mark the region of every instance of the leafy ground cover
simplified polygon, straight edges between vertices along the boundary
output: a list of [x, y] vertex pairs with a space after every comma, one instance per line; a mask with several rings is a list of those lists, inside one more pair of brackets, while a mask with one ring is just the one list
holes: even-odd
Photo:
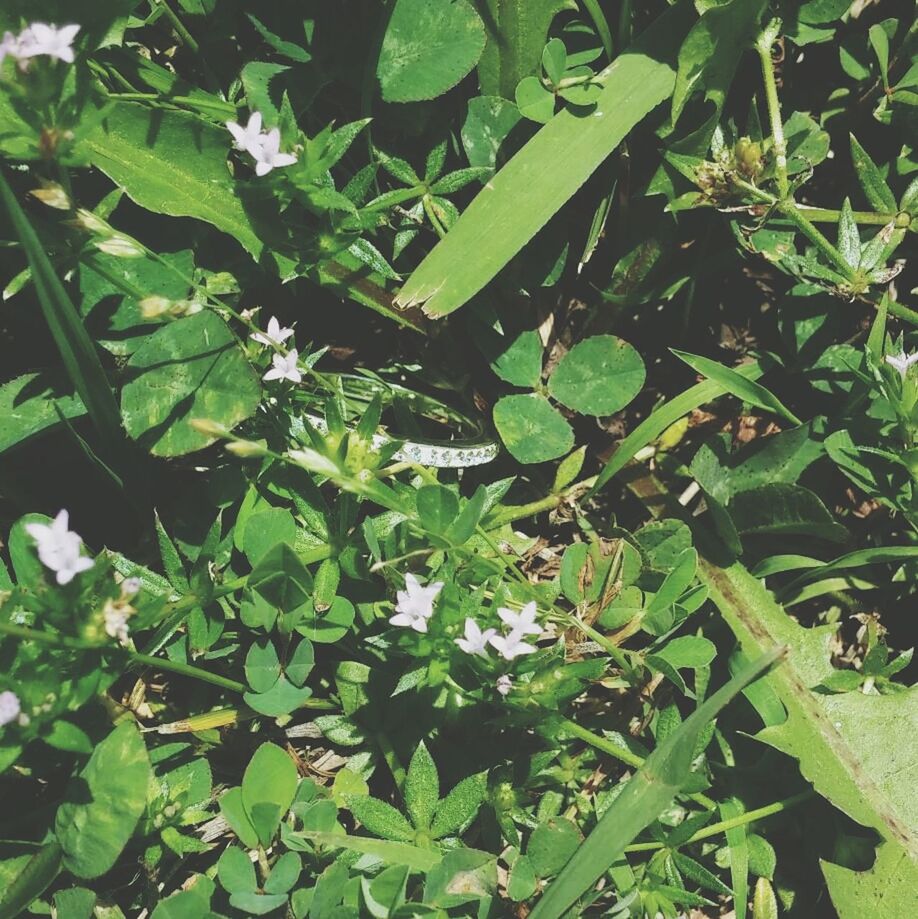
[[271, 4], [235, 0], [6, 0], [0, 7], [0, 323], [3, 328], [0, 431], [0, 919], [29, 914], [84, 919], [521, 917], [898, 919], [918, 915], [918, 698], [911, 683], [918, 566], [918, 344], [914, 244], [918, 215], [918, 44], [912, 3], [868, 0], [352, 0]]

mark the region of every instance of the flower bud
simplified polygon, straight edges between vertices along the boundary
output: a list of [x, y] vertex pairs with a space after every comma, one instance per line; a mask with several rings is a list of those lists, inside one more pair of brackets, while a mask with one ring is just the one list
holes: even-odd
[[174, 305], [174, 301], [162, 296], [151, 296], [141, 299], [139, 303], [142, 318], [146, 321], [153, 321], [161, 318], [165, 316], [171, 315]]
[[206, 436], [215, 437], [223, 437], [227, 436], [229, 432], [227, 428], [219, 423], [209, 419], [191, 419], [189, 423], [194, 430]]
[[119, 234], [114, 235], [107, 239], [95, 241], [95, 246], [101, 251], [114, 257], [123, 258], [140, 258], [145, 256], [145, 251], [138, 242], [128, 237]]
[[267, 448], [265, 443], [245, 440], [236, 440], [226, 444], [225, 449], [229, 452], [241, 458], [250, 458], [262, 456], [266, 454]]
[[41, 188], [32, 190], [28, 193], [47, 206], [60, 210], [70, 210], [71, 206], [71, 202], [69, 197], [61, 185], [54, 182], [44, 182]]
[[107, 236], [111, 235], [113, 231], [110, 225], [87, 209], [82, 208], [77, 210], [75, 219], [71, 221], [71, 225], [91, 233]]

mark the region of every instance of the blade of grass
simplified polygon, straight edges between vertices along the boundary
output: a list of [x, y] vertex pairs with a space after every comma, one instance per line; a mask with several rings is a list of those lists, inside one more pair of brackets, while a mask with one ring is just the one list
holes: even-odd
[[[700, 406], [727, 392], [719, 382], [709, 379], [693, 386], [679, 395], [664, 402], [655, 410], [622, 441], [597, 478], [587, 497], [593, 495], [628, 464], [640, 450], [658, 438], [664, 431], [681, 418]], [[765, 372], [762, 361], [758, 360], [737, 368], [734, 372], [747, 380], [755, 380]]]
[[605, 86], [594, 109], [584, 115], [563, 109], [522, 148], [483, 188], [442, 241], [433, 248], [396, 296], [396, 305], [405, 308], [423, 304], [426, 314], [439, 318], [457, 309], [482, 289], [571, 197], [626, 136], [631, 129], [672, 93], [676, 75], [672, 60], [695, 12], [691, 4], [682, 2], [664, 14], [599, 76]]
[[785, 651], [784, 647], [776, 647], [745, 668], [705, 701], [670, 735], [649, 756], [642, 767], [638, 770], [536, 905], [529, 919], [558, 919], [597, 882], [635, 837], [661, 814], [689, 779], [698, 739], [705, 726], [734, 698], [747, 686], [768, 670]]
[[78, 312], [53, 268], [35, 231], [4, 176], [0, 173], [0, 196], [26, 253], [41, 308], [68, 375], [109, 452], [115, 456], [125, 445], [118, 406], [92, 341], [83, 325]]
[[670, 349], [677, 357], [697, 372], [709, 379], [717, 382], [725, 391], [754, 406], [772, 412], [795, 426], [803, 423], [772, 393], [764, 386], [747, 378], [714, 360], [675, 349]]

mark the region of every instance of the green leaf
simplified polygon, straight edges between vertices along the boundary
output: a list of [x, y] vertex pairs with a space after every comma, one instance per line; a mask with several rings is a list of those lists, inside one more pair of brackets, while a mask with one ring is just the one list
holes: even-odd
[[679, 51], [677, 76], [672, 99], [671, 118], [673, 125], [677, 122], [688, 99], [697, 88], [704, 88], [706, 100], [714, 103], [714, 119], [719, 115], [741, 56], [757, 33], [759, 21], [765, 6], [765, 0], [733, 0], [725, 4], [709, 5], [692, 28]]
[[484, 774], [476, 774], [461, 780], [445, 797], [438, 805], [431, 828], [431, 834], [434, 839], [456, 833], [473, 820], [486, 794], [486, 783]]
[[597, 335], [579, 342], [563, 357], [549, 379], [548, 388], [552, 396], [567, 407], [584, 414], [600, 416], [613, 414], [629, 404], [642, 389], [645, 378], [645, 368], [640, 355], [630, 344], [612, 335]]
[[[746, 825], [739, 825], [727, 829], [725, 835], [730, 854], [730, 868], [735, 919], [746, 919], [748, 899], [749, 851]], [[722, 820], [728, 821], [741, 815], [744, 809], [735, 797], [720, 804], [720, 815]]]
[[575, 824], [563, 817], [555, 817], [539, 824], [533, 831], [527, 845], [526, 854], [536, 874], [542, 878], [552, 877], [558, 874], [582, 842], [583, 837]]
[[511, 900], [518, 901], [529, 899], [535, 892], [538, 886], [538, 879], [530, 859], [525, 855], [520, 855], [513, 863], [509, 875], [507, 885], [507, 894]]
[[258, 847], [259, 842], [258, 835], [248, 816], [242, 801], [242, 792], [240, 787], [228, 789], [218, 800], [220, 811], [233, 831], [246, 848], [250, 849]]
[[280, 662], [274, 645], [268, 638], [261, 642], [251, 645], [246, 656], [244, 668], [247, 682], [254, 692], [259, 693], [267, 692], [277, 681], [281, 672]]
[[354, 816], [369, 832], [386, 839], [401, 842], [413, 842], [415, 837], [415, 831], [401, 813], [393, 807], [385, 802], [369, 796], [362, 796], [349, 799], [348, 806]]
[[264, 886], [265, 894], [277, 894], [286, 893], [292, 889], [296, 883], [302, 870], [302, 864], [300, 856], [294, 852], [285, 852], [272, 866], [270, 875]]
[[229, 846], [222, 854], [217, 864], [217, 874], [220, 884], [226, 892], [231, 894], [240, 892], [255, 891], [259, 885], [256, 878], [254, 865], [246, 852], [235, 846]]
[[416, 499], [419, 519], [422, 526], [431, 533], [439, 535], [444, 533], [457, 516], [459, 508], [458, 499], [453, 491], [443, 486], [437, 485], [426, 485], [418, 490]]
[[898, 211], [895, 198], [877, 166], [852, 133], [850, 139], [850, 144], [853, 168], [864, 192], [866, 198], [871, 207], [878, 212], [893, 215]]
[[158, 456], [176, 456], [199, 450], [214, 442], [214, 437], [199, 432], [189, 424], [194, 419], [207, 419], [231, 428], [254, 413], [260, 400], [261, 390], [257, 376], [246, 360], [228, 326], [220, 317], [208, 310], [163, 326], [135, 352], [128, 365], [132, 377], [122, 390], [122, 412], [127, 432]]
[[276, 717], [289, 714], [301, 707], [304, 702], [313, 694], [309, 687], [296, 687], [284, 676], [282, 676], [264, 692], [247, 692], [243, 694], [243, 700], [250, 708], [259, 713], [271, 717]]
[[531, 914], [529, 919], [559, 919], [583, 893], [589, 890], [623, 852], [625, 847], [668, 806], [689, 779], [699, 737], [724, 706], [772, 665], [780, 652], [771, 651], [735, 676], [702, 704], [652, 752], [608, 808], [595, 828], [576, 851], [560, 874], [547, 889]]
[[264, 743], [256, 751], [245, 770], [241, 788], [243, 805], [262, 845], [268, 846], [294, 799], [298, 780], [296, 767], [289, 755], [282, 748], [270, 743]]
[[544, 396], [537, 394], [503, 396], [493, 408], [494, 424], [509, 452], [521, 463], [538, 463], [554, 459], [570, 451], [574, 444], [574, 434], [569, 424]]
[[[657, 19], [641, 36], [637, 44], [622, 55], [601, 75], [605, 87], [592, 114], [585, 118], [566, 110], [559, 113], [489, 182], [487, 188], [476, 197], [444, 239], [435, 246], [401, 290], [395, 302], [404, 307], [422, 304], [429, 315], [441, 317], [460, 307], [485, 286], [548, 221], [618, 145], [627, 133], [673, 90], [675, 74], [667, 59], [688, 27], [690, 6], [682, 4]], [[476, 259], [467, 257], [474, 250]]]
[[124, 442], [119, 411], [115, 399], [93, 343], [82, 323], [79, 315], [51, 263], [41, 242], [4, 176], [0, 173], [0, 197], [26, 253], [39, 302], [45, 319], [68, 376], [108, 450], [119, 453]]
[[479, 82], [483, 93], [511, 99], [519, 82], [525, 77], [537, 75], [550, 26], [556, 15], [563, 10], [576, 8], [573, 0], [484, 0], [486, 26], [488, 30], [487, 43], [478, 68]]
[[775, 396], [767, 389], [736, 370], [728, 368], [717, 362], [707, 358], [674, 349], [669, 350], [700, 374], [716, 382], [728, 393], [752, 405], [772, 412], [795, 425], [800, 425], [801, 421]]
[[[528, 330], [522, 332], [509, 342], [501, 353], [491, 361], [490, 367], [501, 379], [515, 386], [533, 388], [537, 386], [541, 377], [543, 351], [541, 339], [537, 331]], [[508, 340], [500, 339], [502, 345]]]
[[26, 857], [25, 864], [18, 872], [4, 890], [0, 891], [0, 917], [15, 919], [53, 882], [61, 870], [62, 850], [57, 841], [53, 840], [44, 845], [30, 858]]
[[849, 535], [845, 527], [838, 523], [816, 494], [805, 487], [781, 483], [773, 483], [736, 494], [729, 506], [730, 515], [740, 535], [807, 535], [838, 542], [845, 542]]
[[861, 250], [859, 233], [851, 206], [850, 199], [846, 197], [843, 203], [839, 218], [838, 226], [837, 247], [847, 263], [853, 268], [857, 268], [860, 262]]
[[146, 804], [147, 788], [152, 774], [143, 737], [132, 723], [123, 723], [113, 731], [98, 745], [77, 779], [72, 783], [66, 800], [58, 809], [55, 820], [55, 833], [63, 851], [63, 866], [78, 878], [93, 878], [102, 875], [113, 866], [132, 835]]
[[256, 565], [270, 549], [282, 542], [292, 547], [296, 543], [297, 526], [292, 514], [287, 509], [272, 507], [252, 514], [245, 522], [242, 531], [244, 553], [251, 564]]
[[461, 129], [461, 138], [470, 166], [496, 168], [498, 153], [502, 144], [520, 121], [521, 116], [515, 104], [498, 96], [486, 96], [473, 97], [468, 104], [468, 112]]
[[410, 762], [404, 789], [405, 804], [410, 818], [416, 829], [423, 830], [428, 829], [439, 800], [439, 777], [437, 768], [423, 740], [418, 746]]
[[264, 555], [249, 576], [247, 585], [283, 613], [292, 612], [307, 602], [311, 596], [313, 580], [310, 574], [291, 546], [284, 543], [278, 543]]
[[567, 52], [563, 41], [558, 38], [551, 38], [543, 50], [541, 59], [542, 67], [552, 84], [557, 85], [563, 77], [567, 66]]
[[20, 376], [0, 385], [0, 454], [61, 423], [61, 418], [72, 419], [86, 414], [86, 409], [76, 395], [61, 392], [58, 382], [45, 373], [31, 373]]
[[876, 56], [879, 65], [881, 78], [885, 89], [889, 88], [888, 74], [889, 66], [889, 37], [881, 24], [878, 23], [870, 26], [868, 34], [870, 44]]
[[828, 886], [830, 896], [840, 919], [883, 919], [894, 916], [907, 916], [914, 912], [916, 904], [915, 893], [918, 888], [918, 866], [915, 861], [903, 855], [901, 849], [892, 843], [885, 843], [878, 847], [875, 863], [866, 871], [856, 871], [821, 859], [820, 864]]
[[396, 0], [384, 37], [377, 66], [377, 72], [383, 99], [388, 102], [413, 102], [436, 98], [458, 84], [476, 65], [485, 46], [486, 34], [482, 20], [468, 0]]
[[542, 124], [546, 124], [552, 119], [555, 109], [555, 95], [543, 85], [540, 79], [534, 76], [523, 77], [515, 90], [514, 99], [518, 110], [522, 116]]
[[369, 855], [391, 864], [402, 864], [419, 871], [426, 872], [439, 863], [442, 857], [439, 851], [411, 845], [406, 843], [360, 836], [354, 836], [342, 833], [307, 831], [300, 834], [319, 845], [331, 848], [344, 848]]
[[81, 887], [77, 887], [58, 891], [54, 894], [53, 901], [57, 919], [92, 919], [94, 910], [97, 900], [97, 896], [94, 892]]
[[302, 686], [314, 666], [315, 654], [313, 646], [309, 639], [303, 638], [297, 645], [295, 650], [284, 667], [285, 675], [297, 686]]

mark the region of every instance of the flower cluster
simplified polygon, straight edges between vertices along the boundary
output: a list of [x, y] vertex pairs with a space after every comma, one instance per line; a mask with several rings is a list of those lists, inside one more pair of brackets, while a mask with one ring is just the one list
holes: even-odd
[[14, 721], [18, 720], [21, 712], [21, 703], [19, 698], [14, 692], [7, 690], [0, 693], [0, 728]]
[[289, 166], [297, 162], [297, 158], [294, 154], [280, 153], [280, 130], [276, 127], [266, 131], [262, 131], [263, 116], [258, 112], [252, 112], [245, 127], [231, 121], [225, 123], [234, 140], [234, 148], [242, 152], [246, 152], [255, 160], [255, 171], [257, 176], [264, 176], [276, 168]]
[[50, 24], [35, 22], [26, 27], [18, 36], [9, 31], [5, 32], [0, 43], [0, 65], [8, 55], [18, 61], [21, 69], [25, 67], [28, 60], [35, 57], [45, 55], [71, 64], [75, 57], [72, 45], [75, 38], [80, 29], [79, 25], [68, 25], [59, 28]]
[[66, 585], [78, 574], [93, 567], [93, 560], [81, 555], [82, 540], [78, 534], [69, 530], [69, 513], [65, 510], [61, 510], [51, 524], [29, 523], [25, 525], [26, 532], [35, 542], [40, 561], [48, 568], [55, 572], [57, 584]]
[[[275, 353], [272, 357], [272, 366], [263, 376], [264, 381], [280, 380], [285, 379], [294, 383], [300, 383], [302, 379], [302, 373], [298, 367], [299, 356], [297, 348], [292, 348], [285, 353]], [[282, 327], [276, 317], [272, 316], [269, 320], [266, 331], [252, 332], [249, 337], [255, 341], [266, 346], [276, 348], [283, 348], [285, 341], [295, 333], [292, 328]]]

